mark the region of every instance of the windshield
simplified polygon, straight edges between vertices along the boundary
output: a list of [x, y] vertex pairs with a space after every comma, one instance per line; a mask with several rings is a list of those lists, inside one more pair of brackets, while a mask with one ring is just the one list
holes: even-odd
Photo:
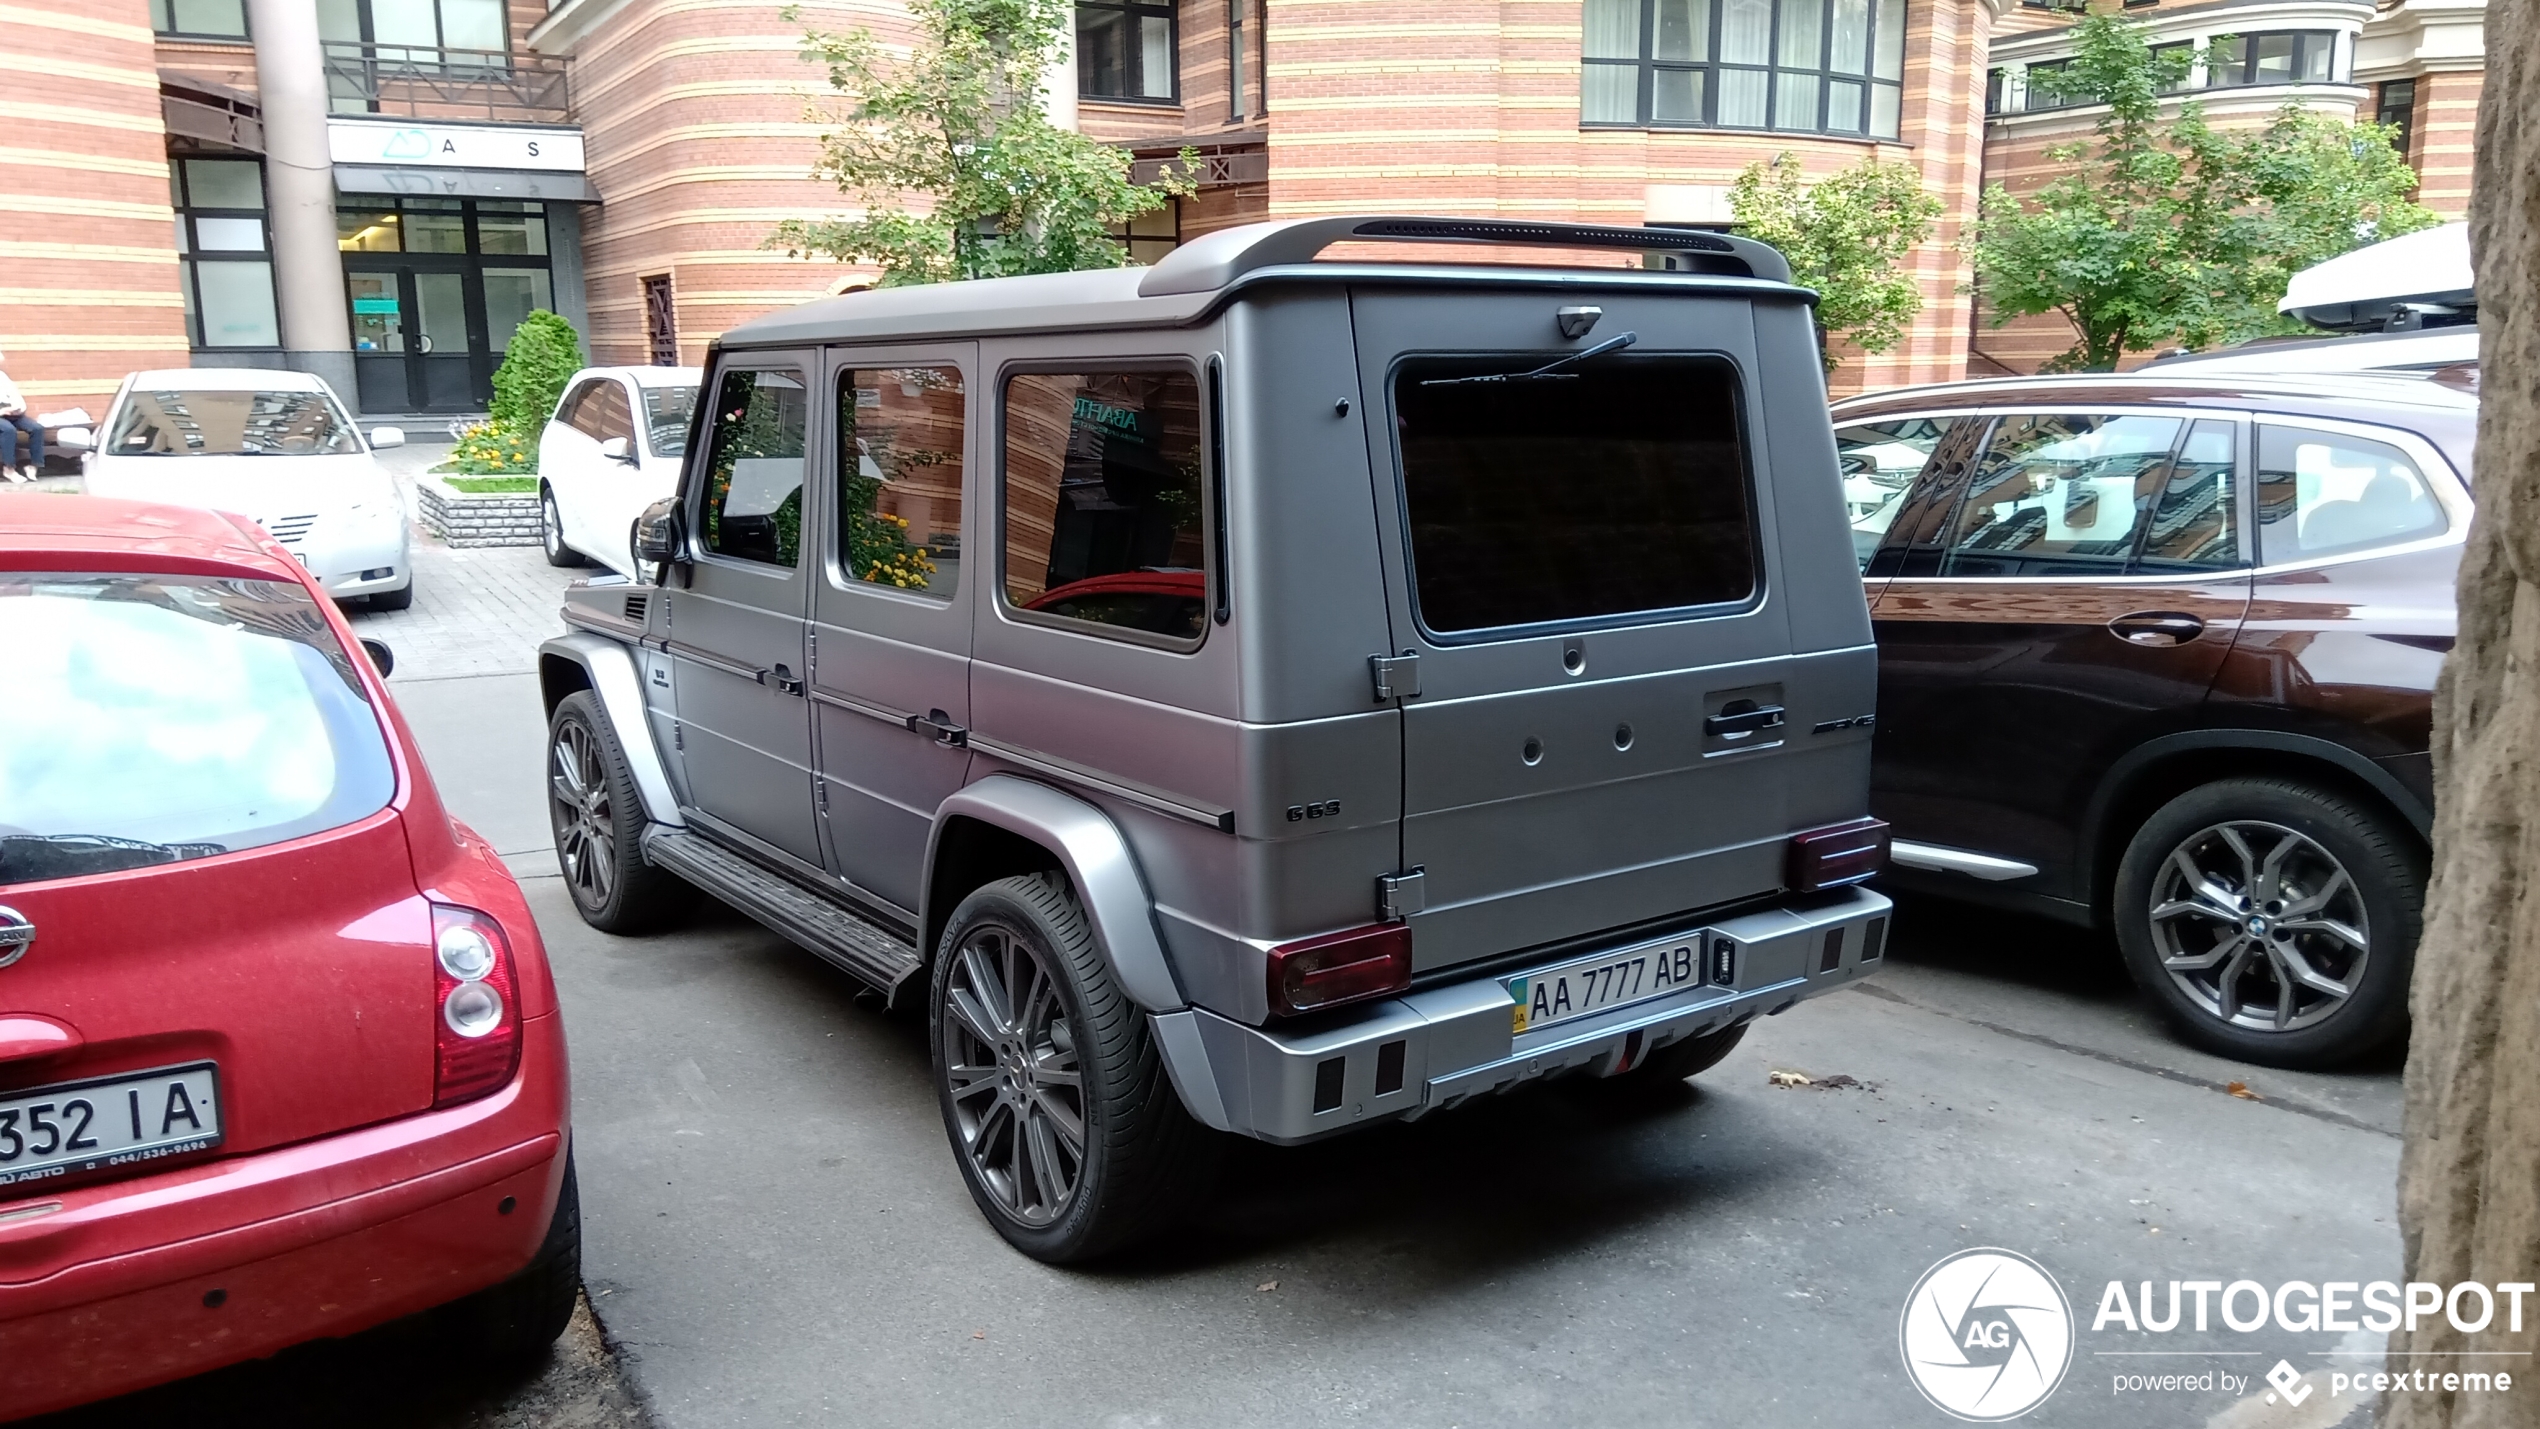
[[347, 455], [363, 450], [352, 425], [325, 393], [309, 390], [181, 389], [135, 390], [128, 394], [102, 452], [112, 456], [304, 455]]
[[698, 388], [691, 386], [667, 387], [639, 387], [643, 395], [649, 440], [654, 454], [662, 456], [684, 455], [690, 422]]
[[387, 805], [395, 780], [379, 724], [347, 657], [305, 589], [287, 581], [0, 571], [0, 648], [11, 652], [8, 694], [0, 703], [0, 886], [214, 854], [279, 842], [350, 823]]

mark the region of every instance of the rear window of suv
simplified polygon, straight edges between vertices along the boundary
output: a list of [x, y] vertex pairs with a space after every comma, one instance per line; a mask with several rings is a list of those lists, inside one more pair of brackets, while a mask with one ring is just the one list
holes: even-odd
[[0, 571], [0, 648], [10, 652], [8, 692], [0, 701], [0, 886], [176, 861], [275, 843], [353, 822], [386, 806], [395, 786], [382, 730], [349, 659], [305, 589], [291, 582], [143, 575]]
[[1655, 613], [1744, 604], [1759, 590], [1757, 544], [1735, 369], [1727, 360], [1701, 356], [1613, 357], [1559, 372], [1510, 380], [1471, 380], [1531, 373], [1558, 354], [1413, 359], [1396, 369], [1394, 396], [1417, 614], [1429, 632], [1445, 635], [1549, 624], [1611, 621]]

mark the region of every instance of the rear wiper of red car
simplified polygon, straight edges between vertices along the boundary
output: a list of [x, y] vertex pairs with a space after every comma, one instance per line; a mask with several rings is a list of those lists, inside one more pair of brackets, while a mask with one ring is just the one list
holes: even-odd
[[1421, 382], [1423, 386], [1571, 379], [1580, 375], [1573, 372], [1562, 372], [1557, 369], [1593, 358], [1634, 344], [1637, 340], [1637, 332], [1624, 332], [1611, 339], [1587, 349], [1561, 357], [1534, 370], [1516, 374], [1499, 373], [1450, 378], [1431, 379]]

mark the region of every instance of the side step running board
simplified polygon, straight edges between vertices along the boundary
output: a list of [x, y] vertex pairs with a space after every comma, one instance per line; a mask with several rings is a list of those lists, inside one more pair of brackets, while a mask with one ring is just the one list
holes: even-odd
[[790, 940], [877, 988], [896, 1004], [901, 986], [923, 966], [913, 946], [902, 936], [692, 833], [655, 825], [642, 839], [647, 860], [682, 877]]

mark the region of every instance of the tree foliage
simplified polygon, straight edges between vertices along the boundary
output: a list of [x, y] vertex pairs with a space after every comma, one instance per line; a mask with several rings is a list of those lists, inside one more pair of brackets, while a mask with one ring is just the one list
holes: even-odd
[[568, 320], [553, 312], [540, 308], [528, 314], [511, 335], [503, 360], [491, 378], [493, 397], [488, 410], [495, 425], [533, 435], [544, 427], [571, 376], [587, 364], [576, 332]]
[[2297, 328], [2273, 310], [2293, 272], [2356, 247], [2430, 226], [2440, 220], [2407, 197], [2417, 184], [2385, 125], [2339, 121], [2288, 105], [2260, 130], [2217, 133], [2194, 100], [2178, 100], [2175, 117], [2163, 119], [2164, 92], [2184, 85], [2193, 62], [2187, 50], [2154, 53], [2138, 24], [2115, 15], [2090, 15], [2074, 26], [2075, 56], [2061, 71], [2031, 70], [2031, 86], [2069, 102], [2105, 105], [2091, 141], [2051, 148], [2046, 157], [2068, 169], [2022, 201], [1998, 183], [1986, 188], [1969, 252], [1996, 327], [2020, 316], [2058, 312], [2074, 326], [2078, 341], [2050, 370], [2111, 370], [2123, 354], [2173, 343], [2199, 348]]
[[[919, 41], [905, 60], [896, 59], [869, 30], [806, 34], [805, 58], [825, 65], [831, 86], [850, 102], [836, 129], [823, 137], [817, 170], [863, 207], [857, 218], [784, 221], [767, 243], [790, 254], [877, 265], [885, 286], [1121, 266], [1127, 255], [1109, 230], [1195, 189], [1188, 176], [1197, 155], [1185, 149], [1180, 172], [1146, 185], [1132, 182], [1124, 152], [1050, 123], [1044, 101], [1044, 75], [1060, 49], [1068, 8], [1058, 0], [908, 0]], [[927, 199], [923, 213], [906, 206], [913, 195]]]
[[[1843, 337], [1866, 353], [1883, 353], [1899, 345], [1922, 304], [1920, 288], [1903, 269], [1911, 250], [1929, 238], [1944, 205], [1925, 192], [1913, 165], [1881, 163], [1875, 155], [1810, 185], [1803, 182], [1800, 163], [1785, 152], [1768, 164], [1755, 163], [1742, 172], [1729, 193], [1737, 231], [1775, 246], [1790, 261], [1795, 282], [1820, 292], [1816, 320], [1822, 333]], [[1837, 364], [1829, 349], [1825, 364], [1830, 372]]]

